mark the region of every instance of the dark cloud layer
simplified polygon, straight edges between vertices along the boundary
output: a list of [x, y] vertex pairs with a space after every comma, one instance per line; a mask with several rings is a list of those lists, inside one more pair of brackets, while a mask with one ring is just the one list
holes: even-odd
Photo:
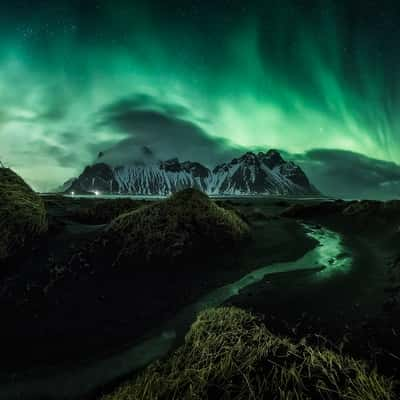
[[[98, 115], [97, 126], [112, 128], [126, 134], [125, 139], [108, 149], [104, 149], [104, 156], [103, 160], [115, 165], [127, 164], [142, 160], [142, 151], [143, 147], [149, 147], [156, 158], [162, 160], [178, 156], [182, 160], [195, 160], [210, 166], [217, 162], [224, 161], [240, 153], [245, 148], [233, 144], [228, 140], [223, 138], [210, 136], [198, 125], [192, 121], [196, 120], [185, 107], [179, 105], [163, 104], [148, 96], [134, 96], [136, 97], [119, 101], [104, 108]], [[184, 118], [187, 117], [191, 117], [190, 121]]]
[[300, 155], [294, 155], [286, 154], [286, 157], [293, 159], [296, 162], [304, 169], [310, 179], [318, 188], [323, 194], [344, 198], [354, 198], [377, 199], [386, 200], [400, 197], [400, 166], [394, 163], [375, 159], [353, 152], [341, 150], [315, 149]]

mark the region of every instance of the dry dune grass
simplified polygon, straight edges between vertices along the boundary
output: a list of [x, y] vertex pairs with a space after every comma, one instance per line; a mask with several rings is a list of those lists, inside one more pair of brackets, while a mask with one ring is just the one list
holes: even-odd
[[47, 222], [46, 211], [43, 203], [39, 196], [16, 174], [11, 170], [7, 168], [0, 168], [0, 260], [7, 258], [28, 242], [47, 230]]
[[167, 359], [149, 366], [134, 382], [126, 384], [101, 400], [150, 400], [251, 399], [255, 400], [264, 399], [296, 400], [317, 399], [381, 400], [394, 399], [394, 381], [379, 374], [363, 362], [341, 354], [322, 348], [311, 347], [304, 342], [295, 344], [287, 338], [271, 334], [257, 317], [243, 310], [232, 307], [223, 307], [202, 312], [187, 335], [183, 346]]

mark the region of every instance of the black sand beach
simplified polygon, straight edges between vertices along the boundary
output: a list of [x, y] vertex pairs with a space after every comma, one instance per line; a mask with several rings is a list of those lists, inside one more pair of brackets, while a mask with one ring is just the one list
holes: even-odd
[[[298, 339], [307, 336], [328, 342], [331, 346], [368, 360], [389, 376], [396, 374], [399, 366], [397, 336], [400, 332], [397, 320], [398, 310], [393, 292], [388, 291], [388, 271], [397, 254], [393, 239], [396, 229], [393, 222], [383, 234], [377, 234], [376, 227], [381, 221], [370, 219], [368, 227], [364, 227], [365, 219], [343, 215], [344, 202], [333, 212], [320, 212], [321, 207], [332, 207], [332, 202], [309, 200], [255, 198], [215, 200], [224, 207], [235, 210], [251, 225], [251, 240], [221, 253], [204, 249], [204, 258], [190, 260], [176, 269], [160, 265], [144, 268], [140, 264], [129, 270], [110, 267], [112, 261], [105, 252], [86, 258], [86, 251], [104, 230], [106, 219], [104, 212], [90, 216], [90, 223], [82, 223], [83, 215], [97, 204], [116, 200], [84, 199], [50, 196], [44, 198], [49, 217], [49, 234], [33, 245], [33, 249], [17, 255], [3, 270], [1, 311], [4, 323], [1, 335], [3, 363], [1, 374], [2, 385], [29, 379], [66, 370], [78, 369], [97, 360], [104, 360], [148, 338], [183, 308], [214, 289], [235, 281], [261, 266], [298, 260], [319, 243], [306, 235], [305, 222], [318, 231], [324, 227], [340, 234], [345, 254], [351, 254], [352, 263], [350, 271], [325, 276], [311, 265], [310, 270], [270, 275], [260, 282], [246, 288], [226, 302], [262, 315], [269, 330]], [[307, 205], [307, 215], [290, 215], [280, 216], [293, 204]], [[108, 382], [104, 382], [87, 398], [93, 398]], [[133, 208], [143, 206], [143, 202], [131, 204]]]

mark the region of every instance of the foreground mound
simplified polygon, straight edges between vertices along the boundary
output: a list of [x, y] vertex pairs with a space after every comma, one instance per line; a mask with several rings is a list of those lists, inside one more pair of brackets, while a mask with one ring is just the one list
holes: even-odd
[[11, 170], [7, 168], [0, 168], [0, 261], [3, 260], [13, 254], [28, 241], [34, 239], [40, 234], [47, 230], [47, 223], [45, 207], [39, 196], [16, 174]]
[[289, 339], [272, 335], [258, 318], [242, 310], [230, 306], [201, 312], [185, 339], [185, 344], [168, 359], [154, 364], [147, 368], [133, 383], [125, 385], [102, 400], [123, 400], [224, 399], [344, 399], [363, 400], [394, 399], [394, 382], [380, 375], [362, 362], [323, 348], [314, 348], [305, 343], [294, 344]]
[[173, 195], [167, 200], [144, 207], [132, 212], [121, 215], [112, 222], [107, 231], [107, 235], [123, 245], [119, 252], [117, 263], [126, 262], [131, 262], [134, 256], [134, 261], [149, 263], [153, 262], [174, 263], [189, 256], [204, 254], [210, 256], [212, 251], [226, 247], [246, 238], [249, 234], [249, 226], [234, 212], [220, 207], [210, 200], [207, 195], [193, 189], [187, 189]]

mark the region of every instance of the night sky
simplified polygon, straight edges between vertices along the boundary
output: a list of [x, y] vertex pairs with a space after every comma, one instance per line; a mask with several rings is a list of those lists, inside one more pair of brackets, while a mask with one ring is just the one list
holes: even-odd
[[[142, 146], [148, 146], [158, 158], [177, 156], [182, 159], [195, 159], [211, 165], [247, 150], [278, 148], [303, 166], [317, 185], [330, 185], [327, 191], [353, 194], [338, 186], [365, 180], [358, 189], [361, 196], [372, 196], [375, 189], [395, 195], [400, 194], [400, 168], [392, 162], [400, 164], [400, 1], [265, 0], [261, 1], [225, 0], [104, 1], [84, 0], [14, 0], [2, 2], [0, 17], [0, 158], [16, 170], [37, 189], [46, 190], [79, 173], [86, 164], [93, 162], [100, 151], [105, 151], [110, 163], [128, 162], [136, 157]], [[344, 177], [347, 168], [353, 168], [352, 173]]]

